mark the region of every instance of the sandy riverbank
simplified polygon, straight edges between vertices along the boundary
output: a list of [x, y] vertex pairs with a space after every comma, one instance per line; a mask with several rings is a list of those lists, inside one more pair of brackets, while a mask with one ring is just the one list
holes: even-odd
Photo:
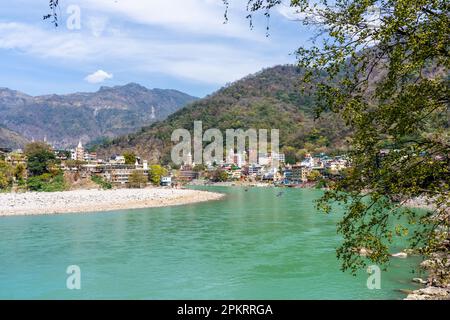
[[62, 192], [38, 193], [34, 192], [20, 193], [0, 193], [0, 216], [51, 214], [68, 213], [91, 212], [157, 207], [186, 204], [220, 199], [224, 196], [223, 194], [203, 191], [184, 189], [148, 188], [144, 189], [127, 189], [105, 190], [79, 190]]

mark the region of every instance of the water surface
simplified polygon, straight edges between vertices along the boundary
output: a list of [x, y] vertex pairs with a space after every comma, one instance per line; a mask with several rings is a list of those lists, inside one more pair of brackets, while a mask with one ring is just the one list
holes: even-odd
[[[282, 196], [276, 197], [280, 189], [266, 188], [251, 188], [246, 192], [241, 188], [212, 187], [208, 190], [227, 193], [225, 200], [180, 206], [87, 214], [75, 214], [10, 217], [0, 218], [0, 299], [7, 299], [190, 299], [398, 299], [404, 296], [395, 290], [416, 288], [411, 282], [417, 261], [413, 259], [393, 259], [388, 272], [382, 272], [381, 290], [368, 290], [366, 284], [368, 274], [361, 272], [357, 277], [341, 272], [334, 252], [341, 238], [336, 234], [336, 224], [341, 214], [326, 215], [315, 212], [313, 201], [322, 195], [319, 190], [285, 189]], [[66, 269], [70, 264], [81, 267], [81, 290], [67, 290], [66, 285]]]

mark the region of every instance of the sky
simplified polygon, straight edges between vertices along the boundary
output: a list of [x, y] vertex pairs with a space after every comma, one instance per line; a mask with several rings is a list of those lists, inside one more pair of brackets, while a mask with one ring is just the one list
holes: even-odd
[[49, 12], [47, 0], [0, 1], [0, 86], [35, 95], [56, 93], [61, 94], [84, 91], [90, 92], [98, 90], [102, 86], [122, 85], [133, 82], [152, 88], [176, 89], [198, 97], [204, 97], [225, 85], [264, 68], [280, 64], [295, 63], [294, 49], [311, 42], [312, 31], [292, 19], [292, 13], [285, 4], [271, 14], [269, 36], [266, 36], [266, 21], [262, 15], [255, 18], [254, 29], [250, 29], [245, 10], [245, 0], [230, 0], [229, 21], [224, 23], [224, 6], [222, 0], [60, 0], [59, 24], [57, 28], [48, 21], [43, 21], [42, 16]]

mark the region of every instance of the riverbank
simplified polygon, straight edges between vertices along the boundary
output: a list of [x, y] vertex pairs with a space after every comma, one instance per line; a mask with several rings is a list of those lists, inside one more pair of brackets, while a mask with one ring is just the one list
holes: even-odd
[[85, 190], [79, 190], [60, 192], [51, 192], [47, 193], [41, 192], [11, 193], [6, 193], [0, 194], [0, 216], [35, 215], [48, 214], [77, 213], [119, 210], [169, 206], [187, 204], [221, 199], [224, 195], [219, 193], [185, 189], [147, 188], [145, 189]]

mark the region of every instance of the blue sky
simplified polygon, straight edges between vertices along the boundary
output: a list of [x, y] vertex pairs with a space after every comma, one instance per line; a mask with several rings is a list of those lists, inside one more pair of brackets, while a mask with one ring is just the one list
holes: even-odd
[[[102, 86], [122, 85], [131, 82], [136, 82], [150, 88], [165, 88], [176, 89], [197, 96], [202, 97], [235, 80], [266, 67], [295, 62], [295, 58], [292, 54], [298, 46], [308, 44], [313, 32], [297, 22], [291, 20], [292, 14], [287, 6], [282, 6], [272, 14], [270, 37], [266, 37], [265, 29], [266, 23], [262, 16], [256, 19], [254, 29], [250, 31], [245, 10], [245, 0], [231, 0], [228, 24], [224, 24], [224, 7], [221, 0], [60, 0], [60, 26], [56, 28], [41, 19], [48, 10], [48, 0], [15, 0], [0, 2], [0, 86], [18, 90], [34, 95], [57, 93], [61, 94], [82, 91], [95, 91]], [[80, 14], [80, 29], [76, 25], [77, 19], [73, 19], [78, 9]]]

